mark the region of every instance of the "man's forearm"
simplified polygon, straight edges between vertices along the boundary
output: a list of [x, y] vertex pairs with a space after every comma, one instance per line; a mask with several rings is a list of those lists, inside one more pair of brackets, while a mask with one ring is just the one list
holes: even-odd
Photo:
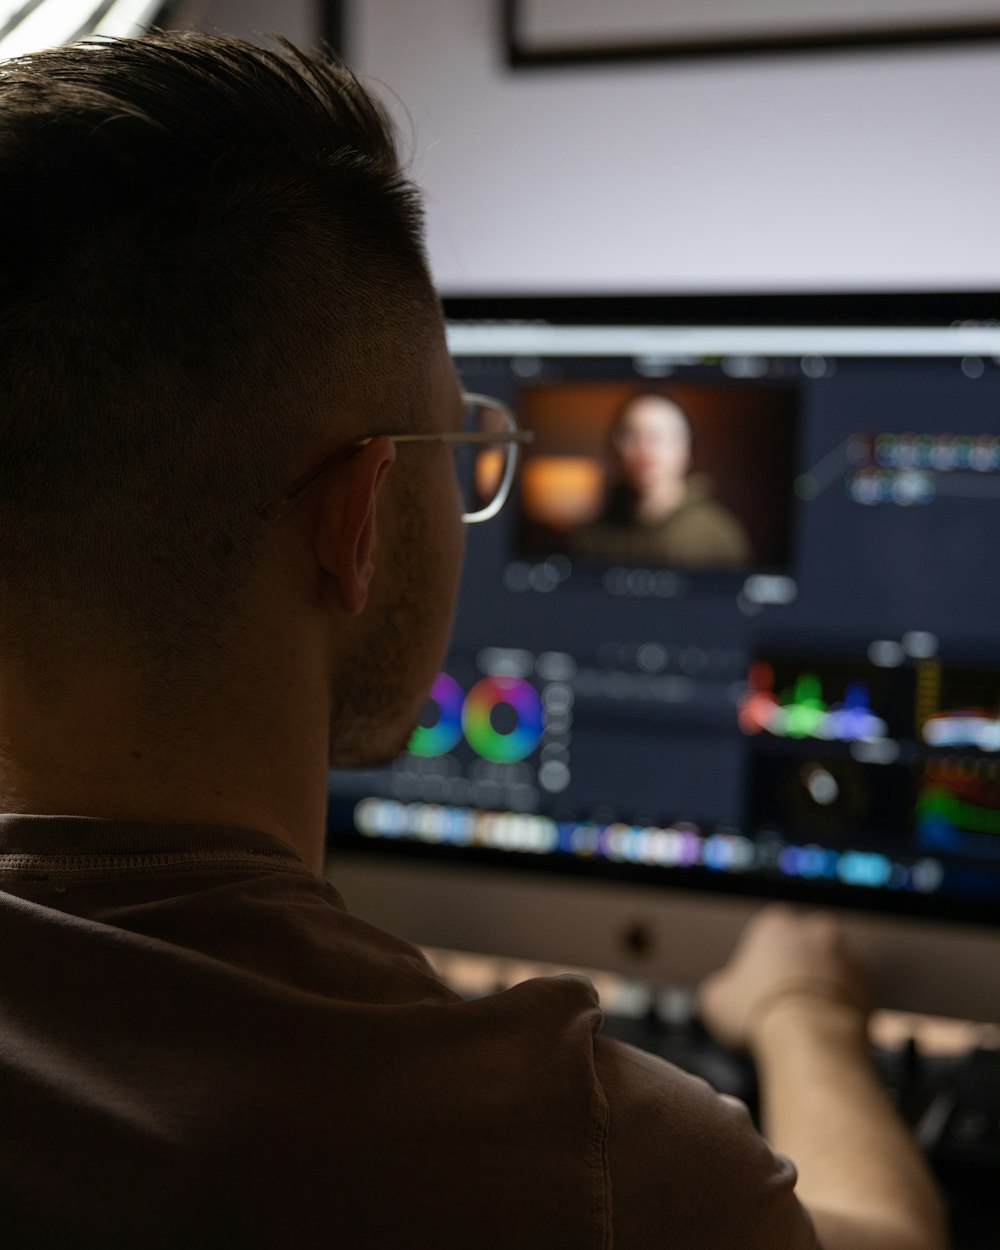
[[852, 1008], [819, 997], [792, 995], [768, 1007], [750, 1040], [759, 1071], [764, 1132], [774, 1149], [794, 1160], [799, 1172], [798, 1196], [813, 1214], [825, 1250], [866, 1250], [884, 1246], [939, 1250], [948, 1244], [939, 1194], [922, 1158], [880, 1086], [872, 1066], [861, 1014]]

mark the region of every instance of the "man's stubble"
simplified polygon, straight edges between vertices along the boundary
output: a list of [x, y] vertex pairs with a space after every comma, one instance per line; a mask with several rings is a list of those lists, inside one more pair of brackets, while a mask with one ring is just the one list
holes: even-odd
[[431, 516], [427, 503], [408, 482], [404, 502], [410, 539], [389, 545], [386, 555], [386, 571], [392, 591], [388, 607], [381, 608], [367, 629], [343, 657], [331, 691], [330, 744], [330, 767], [347, 768], [375, 767], [390, 763], [406, 748], [427, 697], [427, 681], [415, 675], [427, 673], [429, 651], [433, 650], [434, 669], [440, 661], [446, 640], [434, 626], [441, 614], [441, 604], [431, 601], [437, 590], [442, 577], [431, 547]]

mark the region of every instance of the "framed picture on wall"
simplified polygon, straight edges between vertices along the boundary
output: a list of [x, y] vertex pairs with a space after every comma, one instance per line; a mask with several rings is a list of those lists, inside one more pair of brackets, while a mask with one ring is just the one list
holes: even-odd
[[609, 61], [671, 59], [785, 52], [808, 52], [1000, 40], [1000, 0], [710, 0], [614, 0], [503, 0], [504, 30], [508, 60], [513, 68]]

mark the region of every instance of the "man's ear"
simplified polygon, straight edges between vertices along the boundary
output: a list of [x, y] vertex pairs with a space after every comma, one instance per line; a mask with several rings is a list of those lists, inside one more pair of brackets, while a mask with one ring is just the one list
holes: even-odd
[[325, 491], [316, 534], [316, 555], [322, 567], [335, 581], [341, 606], [350, 615], [360, 615], [366, 605], [369, 585], [374, 571], [373, 554], [376, 519], [376, 498], [383, 476], [395, 460], [396, 448], [391, 438], [379, 435], [366, 444], [335, 473]]

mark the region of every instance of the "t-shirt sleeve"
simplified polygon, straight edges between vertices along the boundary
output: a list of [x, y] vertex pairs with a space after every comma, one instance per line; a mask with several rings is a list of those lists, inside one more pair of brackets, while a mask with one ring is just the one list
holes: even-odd
[[614, 1250], [798, 1250], [819, 1250], [811, 1220], [795, 1196], [796, 1171], [791, 1161], [774, 1153], [753, 1125], [745, 1106], [736, 1099], [717, 1095], [707, 1083], [632, 1047], [599, 1036], [595, 1042], [596, 1071], [609, 1108], [608, 1147]]

